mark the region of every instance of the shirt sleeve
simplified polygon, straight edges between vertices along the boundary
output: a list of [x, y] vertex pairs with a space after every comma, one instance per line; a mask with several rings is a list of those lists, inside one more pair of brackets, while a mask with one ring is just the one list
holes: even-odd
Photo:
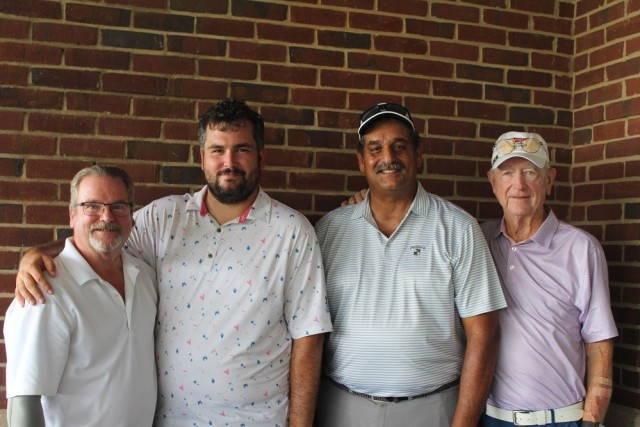
[[287, 270], [288, 274], [285, 293], [286, 297], [284, 311], [290, 335], [295, 339], [307, 336], [331, 331], [331, 323], [326, 293], [325, 278], [320, 248], [316, 235], [312, 227], [307, 225], [293, 231], [290, 257]]
[[4, 329], [5, 343], [7, 355], [7, 398], [22, 395], [46, 395], [51, 396], [57, 394], [58, 387], [64, 371], [69, 350], [72, 328], [72, 322], [56, 300], [55, 295], [48, 297], [47, 303], [34, 306], [28, 305], [22, 307], [14, 301], [6, 313]]

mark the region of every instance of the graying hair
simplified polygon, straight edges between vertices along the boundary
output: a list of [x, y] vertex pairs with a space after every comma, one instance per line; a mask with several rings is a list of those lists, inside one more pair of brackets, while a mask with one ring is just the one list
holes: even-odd
[[105, 166], [95, 165], [81, 170], [73, 177], [70, 186], [70, 202], [69, 206], [72, 208], [76, 206], [78, 202], [78, 187], [83, 179], [90, 176], [96, 176], [117, 179], [121, 180], [125, 185], [130, 203], [135, 204], [134, 197], [134, 191], [133, 182], [129, 175], [123, 170], [117, 167], [111, 166]]

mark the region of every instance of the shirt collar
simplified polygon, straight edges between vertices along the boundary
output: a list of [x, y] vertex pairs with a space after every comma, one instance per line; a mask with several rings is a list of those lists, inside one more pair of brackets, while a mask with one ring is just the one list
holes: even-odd
[[[239, 217], [234, 219], [233, 222], [242, 223], [249, 221], [255, 221], [260, 220], [269, 224], [271, 218], [272, 204], [272, 199], [260, 188], [255, 201], [245, 213]], [[206, 195], [207, 197], [208, 187], [204, 186], [201, 190], [196, 193], [187, 201], [186, 210], [198, 212], [200, 216], [204, 217], [208, 215], [208, 211], [204, 202]]]
[[[554, 235], [557, 229], [559, 222], [553, 211], [548, 207], [548, 216], [538, 230], [528, 239], [520, 243], [531, 241], [545, 248], [549, 248]], [[500, 224], [500, 228], [495, 230], [495, 237], [502, 235], [507, 238], [505, 221], [503, 216]]]
[[[416, 194], [412, 203], [405, 217], [409, 215], [410, 212], [427, 217], [429, 202], [427, 195], [428, 194], [419, 181], [418, 182]], [[370, 206], [370, 190], [368, 190], [364, 201], [356, 205], [352, 213], [351, 218], [352, 219], [364, 218], [373, 222], [373, 215]]]

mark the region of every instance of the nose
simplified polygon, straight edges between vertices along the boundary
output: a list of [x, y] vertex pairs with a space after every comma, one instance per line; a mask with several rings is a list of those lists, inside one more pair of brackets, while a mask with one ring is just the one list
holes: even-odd
[[111, 210], [111, 206], [105, 205], [103, 205], [102, 211], [100, 215], [101, 220], [105, 222], [112, 222], [115, 220], [115, 216], [113, 214]]
[[514, 180], [515, 184], [518, 189], [524, 189], [526, 186], [526, 179], [525, 174], [521, 171], [519, 171], [519, 172], [515, 174], [515, 176]]
[[233, 167], [235, 164], [235, 158], [236, 158], [235, 154], [233, 150], [227, 150], [223, 155], [224, 168], [225, 167]]

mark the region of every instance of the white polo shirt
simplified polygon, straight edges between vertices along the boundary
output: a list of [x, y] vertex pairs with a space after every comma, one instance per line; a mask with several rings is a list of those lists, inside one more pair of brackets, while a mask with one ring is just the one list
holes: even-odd
[[155, 273], [144, 263], [123, 252], [126, 302], [122, 298], [117, 290], [98, 276], [68, 239], [64, 249], [56, 259], [57, 276], [47, 278], [55, 290], [55, 294], [48, 296], [46, 304], [22, 307], [14, 300], [7, 311], [4, 326], [4, 334], [7, 353], [7, 397], [26, 395], [41, 395], [47, 427], [62, 427], [88, 425], [95, 427], [134, 426], [138, 427], [151, 426], [156, 402], [156, 375], [154, 355], [154, 328], [157, 300]]

